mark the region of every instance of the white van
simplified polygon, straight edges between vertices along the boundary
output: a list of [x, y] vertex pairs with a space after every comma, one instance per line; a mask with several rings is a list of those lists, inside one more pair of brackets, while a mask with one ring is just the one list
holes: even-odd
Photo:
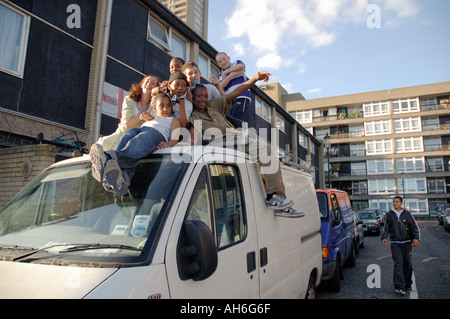
[[185, 148], [179, 147], [158, 151], [139, 163], [127, 197], [118, 197], [104, 190], [103, 186], [91, 177], [89, 156], [69, 160], [52, 165], [20, 192], [0, 215], [0, 298], [172, 298], [181, 299], [203, 298], [207, 299], [224, 298], [313, 298], [322, 273], [322, 258], [319, 209], [311, 176], [291, 167], [281, 166], [288, 197], [295, 202], [294, 208], [304, 213], [303, 217], [290, 219], [275, 216], [273, 211], [265, 207], [265, 193], [257, 165], [249, 161], [245, 154], [228, 149], [197, 146]]

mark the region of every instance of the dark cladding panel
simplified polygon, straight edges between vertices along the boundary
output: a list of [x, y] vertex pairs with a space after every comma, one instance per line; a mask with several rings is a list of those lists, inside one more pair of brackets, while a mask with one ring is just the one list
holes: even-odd
[[108, 55], [113, 57], [135, 69], [142, 73], [144, 69], [145, 51], [147, 31], [148, 14], [148, 10], [135, 1], [127, 0], [114, 1], [112, 13]]
[[27, 0], [12, 0], [12, 2], [49, 23], [65, 31], [79, 39], [89, 44], [93, 45], [97, 5], [97, 1], [91, 0], [41, 0], [37, 1]]
[[23, 88], [19, 110], [20, 112], [48, 120], [79, 128], [84, 129], [91, 52], [90, 48], [38, 21], [32, 19], [28, 44], [28, 49], [24, 73]]

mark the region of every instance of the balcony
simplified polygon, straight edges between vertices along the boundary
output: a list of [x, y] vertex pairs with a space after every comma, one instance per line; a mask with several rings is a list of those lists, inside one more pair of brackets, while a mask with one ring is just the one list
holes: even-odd
[[442, 103], [438, 105], [437, 104], [423, 105], [422, 104], [420, 108], [422, 112], [426, 111], [443, 110], [450, 109], [450, 103]]
[[422, 128], [423, 131], [430, 131], [445, 130], [449, 130], [450, 128], [450, 124], [446, 123], [444, 124], [433, 124], [423, 125]]

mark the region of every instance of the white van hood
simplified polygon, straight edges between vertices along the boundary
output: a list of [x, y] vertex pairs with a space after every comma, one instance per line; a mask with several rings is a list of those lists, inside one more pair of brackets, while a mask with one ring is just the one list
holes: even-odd
[[15, 262], [10, 262], [0, 261], [0, 299], [66, 299], [80, 299], [86, 296], [89, 292], [118, 270], [115, 268], [91, 268], [58, 266], [34, 264]]

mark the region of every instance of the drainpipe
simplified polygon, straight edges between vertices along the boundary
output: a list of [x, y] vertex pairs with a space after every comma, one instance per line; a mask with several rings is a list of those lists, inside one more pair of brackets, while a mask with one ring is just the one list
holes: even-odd
[[98, 85], [98, 91], [96, 105], [95, 125], [94, 134], [94, 144], [99, 138], [100, 133], [101, 111], [101, 107], [103, 91], [103, 84], [105, 76], [105, 72], [107, 59], [108, 44], [110, 31], [111, 17], [113, 2], [113, 0], [108, 0], [107, 8], [106, 19], [104, 27], [104, 33], [102, 47], [101, 64], [100, 69], [100, 73]]

